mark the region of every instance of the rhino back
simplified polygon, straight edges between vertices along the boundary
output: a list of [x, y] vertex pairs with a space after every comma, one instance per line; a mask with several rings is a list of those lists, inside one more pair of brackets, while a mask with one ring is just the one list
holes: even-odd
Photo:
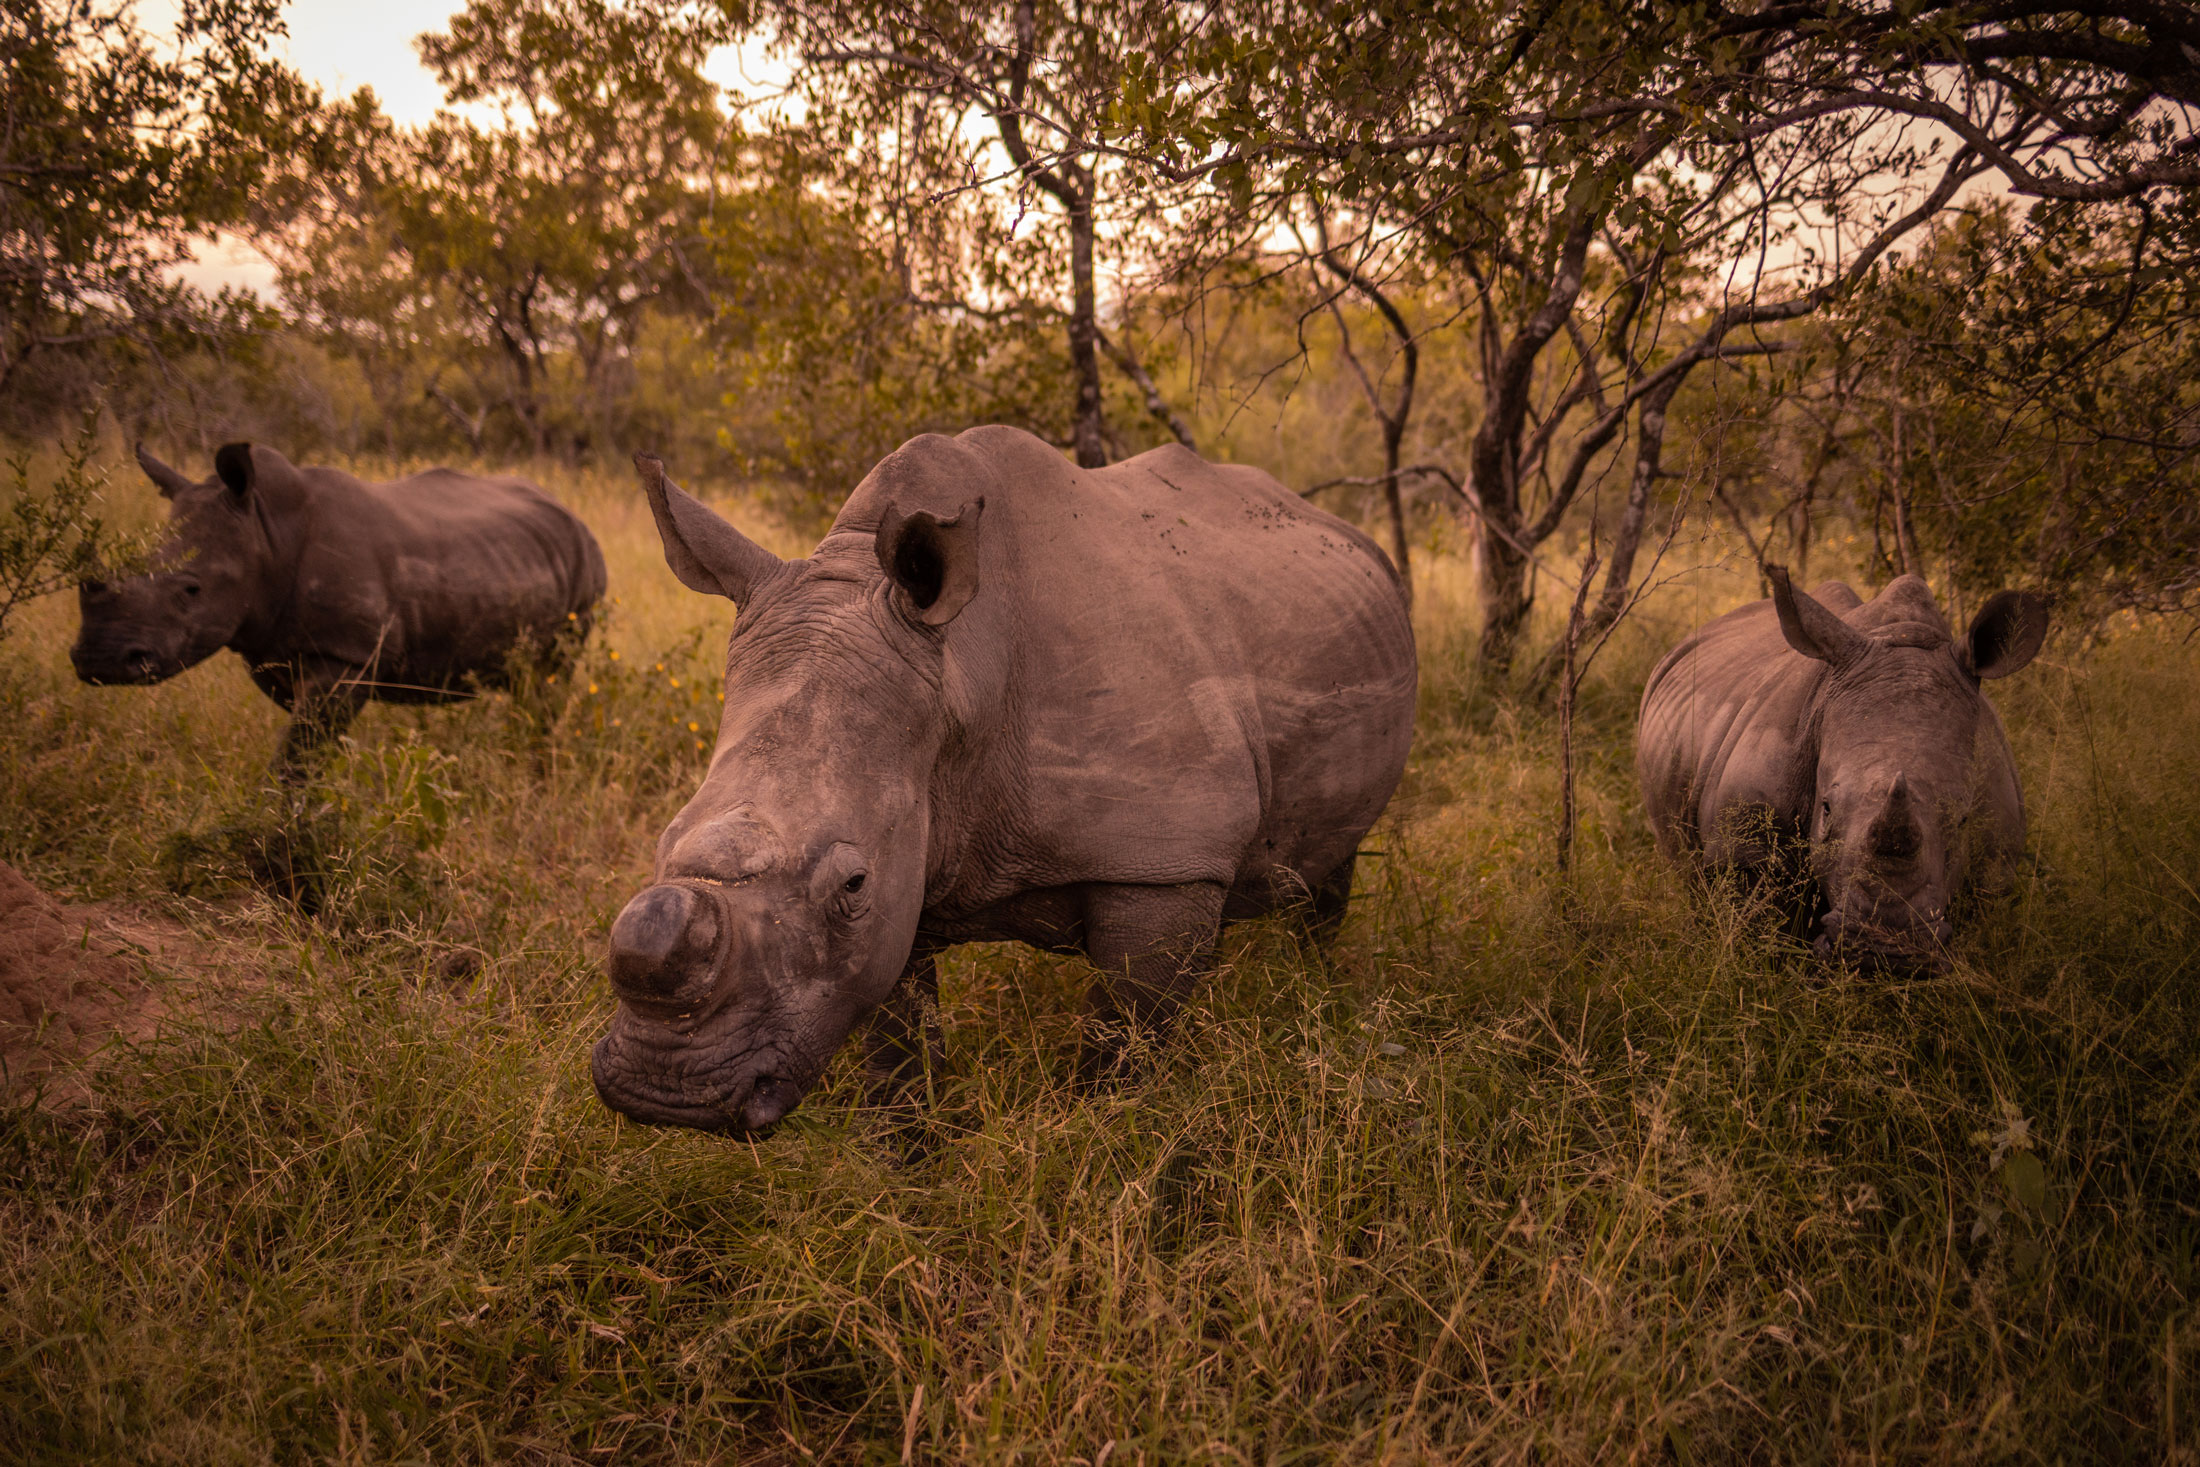
[[538, 490], [520, 482], [435, 469], [387, 484], [367, 484], [330, 471], [311, 471], [312, 493], [296, 578], [294, 626], [305, 650], [372, 668], [391, 694], [454, 688], [472, 674], [493, 685], [503, 673], [510, 650], [522, 638], [541, 640], [588, 617], [605, 590], [605, 566], [595, 539], [576, 517]]
[[1645, 686], [1637, 734], [1637, 769], [1658, 849], [1671, 858], [1694, 852], [1718, 863], [1760, 857], [1761, 851], [1736, 846], [1730, 812], [1750, 809], [1769, 816], [1777, 830], [1792, 837], [1807, 814], [1815, 774], [1808, 727], [1812, 699], [1825, 668], [1787, 649], [1770, 601], [1747, 605], [1710, 622], [1662, 659]]
[[[953, 441], [990, 486], [983, 516], [980, 595], [948, 629], [950, 677], [1001, 690], [996, 708], [963, 707], [956, 717], [979, 732], [968, 765], [951, 777], [983, 807], [962, 823], [983, 856], [962, 861], [953, 905], [974, 907], [1020, 888], [1088, 881], [1155, 883], [1217, 881], [1259, 898], [1280, 868], [1296, 874], [1285, 885], [1318, 882], [1347, 858], [1395, 789], [1411, 739], [1416, 676], [1412, 634], [1394, 572], [1372, 542], [1254, 469], [1209, 464], [1182, 448], [1160, 449], [1102, 470], [1076, 469], [1042, 441], [1014, 429], [984, 428]], [[949, 475], [909, 475], [886, 492], [952, 514], [968, 491]], [[877, 510], [851, 499], [848, 520]]]

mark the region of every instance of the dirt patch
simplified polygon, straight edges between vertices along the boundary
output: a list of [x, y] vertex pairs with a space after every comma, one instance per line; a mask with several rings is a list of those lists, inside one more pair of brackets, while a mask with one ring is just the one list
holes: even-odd
[[87, 1095], [79, 1076], [54, 1073], [118, 1037], [135, 1042], [153, 1036], [163, 1015], [176, 1011], [186, 992], [218, 977], [225, 966], [212, 948], [176, 923], [106, 903], [71, 905], [58, 902], [5, 863], [0, 863], [0, 1091], [43, 1083], [49, 1099], [65, 1104]]

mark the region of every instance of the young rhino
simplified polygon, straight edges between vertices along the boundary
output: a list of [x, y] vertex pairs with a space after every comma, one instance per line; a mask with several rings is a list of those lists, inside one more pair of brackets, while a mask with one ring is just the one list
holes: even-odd
[[1637, 770], [1658, 849], [1668, 858], [1767, 876], [1798, 895], [1791, 917], [1799, 937], [1815, 926], [1818, 951], [1846, 950], [1874, 962], [1911, 967], [1940, 962], [1949, 938], [1951, 905], [1980, 870], [2002, 867], [2022, 849], [2026, 820], [2018, 776], [2000, 719], [1979, 688], [1982, 680], [2009, 676], [2032, 661], [2048, 629], [2047, 603], [2029, 592], [2003, 591], [1986, 602], [1961, 642], [1954, 639], [1923, 580], [1902, 576], [1866, 604], [1844, 583], [1826, 582], [1812, 595], [1794, 591], [1783, 568], [1767, 566], [1774, 596], [1717, 618], [1666, 656], [1653, 671], [1643, 696], [1637, 740]]
[[726, 654], [725, 709], [707, 776], [659, 840], [654, 881], [627, 904], [610, 930], [609, 975], [620, 1005], [593, 1057], [594, 1083], [608, 1106], [644, 1122], [748, 1133], [769, 1129], [800, 1101], [854, 1027], [869, 1019], [875, 1088], [896, 1099], [934, 1052], [935, 953], [954, 942], [1018, 940], [1094, 962], [1083, 1074], [1113, 1073], [1131, 1029], [1159, 1029], [1211, 960], [1221, 923], [1310, 900], [1318, 925], [1342, 918], [1359, 843], [1400, 779], [1412, 733], [1417, 669], [1403, 594], [1387, 559], [1366, 538], [1254, 469], [1210, 464], [1173, 444], [1101, 470], [1080, 470], [1028, 432], [988, 427], [911, 440], [867, 475], [809, 558], [780, 561], [668, 482], [657, 459], [637, 459], [670, 565], [684, 584], [740, 607]]
[[139, 447], [138, 462], [171, 505], [171, 535], [155, 554], [152, 572], [117, 582], [87, 581], [79, 587], [82, 627], [71, 656], [79, 678], [91, 684], [153, 684], [174, 676], [226, 646], [244, 656], [255, 685], [293, 715], [277, 766], [293, 776], [312, 747], [342, 732], [366, 700], [442, 703], [506, 684], [517, 654], [562, 667], [587, 632], [607, 578], [593, 535], [571, 513], [525, 482], [434, 469], [388, 484], [368, 484], [333, 469], [296, 467], [270, 448], [232, 442], [216, 452], [216, 477], [197, 484]]

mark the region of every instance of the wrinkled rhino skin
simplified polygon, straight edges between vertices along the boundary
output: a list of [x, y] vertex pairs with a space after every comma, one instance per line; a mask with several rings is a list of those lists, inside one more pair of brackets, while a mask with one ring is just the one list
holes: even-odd
[[1941, 962], [1951, 933], [1950, 908], [1971, 882], [1996, 879], [2024, 846], [2025, 814], [2018, 773], [2000, 718], [1981, 690], [1981, 680], [2008, 676], [2031, 662], [2048, 630], [2048, 605], [2032, 593], [2003, 591], [1987, 601], [1963, 639], [1955, 639], [1923, 580], [1901, 576], [1867, 604], [1839, 581], [1801, 594], [1775, 565], [1765, 569], [1775, 594], [1710, 622], [1659, 662], [1644, 691], [1637, 737], [1637, 771], [1657, 846], [1668, 859], [1771, 878], [1792, 895], [1791, 925], [1824, 953], [1840, 948], [1875, 964], [1911, 967]]
[[1256, 470], [1212, 464], [1173, 445], [1098, 471], [1079, 469], [1029, 433], [993, 426], [910, 441], [866, 476], [810, 558], [781, 563], [671, 484], [654, 458], [637, 458], [673, 570], [693, 589], [729, 596], [742, 610], [728, 646], [723, 719], [708, 776], [659, 842], [654, 883], [629, 902], [611, 931], [609, 972], [621, 1004], [592, 1061], [603, 1101], [640, 1121], [720, 1131], [765, 1132], [801, 1100], [855, 1024], [870, 1019], [873, 1096], [897, 1098], [936, 1056], [934, 953], [958, 941], [1017, 940], [1094, 962], [1081, 1076], [1104, 1080], [1135, 1059], [1134, 1033], [1156, 1035], [1210, 963], [1221, 923], [1305, 902], [1319, 933], [1341, 920], [1358, 846], [1400, 779], [1411, 737], [1417, 676], [1411, 630], [1395, 572], [1373, 543]]
[[342, 732], [366, 701], [444, 702], [506, 685], [517, 661], [552, 671], [564, 665], [586, 635], [606, 585], [604, 561], [593, 536], [576, 517], [528, 483], [437, 468], [386, 484], [368, 484], [334, 469], [297, 467], [268, 447], [233, 442], [216, 452], [216, 476], [196, 484], [139, 447], [138, 461], [171, 505], [170, 533], [149, 573], [117, 582], [87, 581], [79, 589], [82, 629], [71, 656], [80, 679], [93, 684], [149, 684], [166, 680], [227, 646], [245, 658], [255, 685], [294, 716], [278, 764], [293, 773], [310, 748]]

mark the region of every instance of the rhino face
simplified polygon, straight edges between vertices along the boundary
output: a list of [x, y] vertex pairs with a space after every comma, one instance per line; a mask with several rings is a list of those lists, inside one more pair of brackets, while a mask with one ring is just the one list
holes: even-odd
[[1951, 657], [1935, 648], [1887, 647], [1870, 656], [1825, 699], [1816, 789], [1819, 802], [1810, 828], [1813, 858], [1825, 910], [1818, 942], [1823, 952], [1840, 946], [1896, 962], [1929, 960], [1953, 934], [1946, 913], [1964, 881], [1967, 855], [1961, 834], [1975, 799], [1969, 776], [1978, 715], [1976, 691], [1962, 686]]
[[253, 514], [250, 447], [233, 443], [217, 454], [217, 479], [196, 485], [139, 447], [138, 461], [171, 505], [169, 537], [154, 554], [151, 572], [117, 581], [88, 580], [79, 586], [81, 629], [70, 655], [79, 679], [90, 684], [153, 684], [169, 679], [208, 657], [234, 638], [250, 612], [266, 557], [265, 538]]
[[978, 500], [948, 520], [888, 513], [876, 541], [885, 576], [842, 558], [779, 562], [662, 478], [662, 465], [645, 458], [642, 472], [673, 569], [691, 588], [728, 596], [744, 609], [728, 648], [724, 711], [709, 775], [659, 840], [655, 881], [628, 902], [611, 929], [608, 970], [620, 1007], [592, 1057], [593, 1082], [606, 1105], [640, 1121], [715, 1131], [766, 1132], [802, 1100], [853, 1027], [890, 993], [906, 965], [924, 902], [931, 817], [929, 788], [942, 737], [940, 632], [974, 591]]
[[1914, 585], [1918, 617], [1867, 631], [1852, 626], [1773, 570], [1775, 605], [1790, 647], [1829, 664], [1816, 707], [1818, 757], [1809, 836], [1824, 914], [1816, 944], [1821, 954], [1844, 950], [1878, 966], [1913, 967], [1939, 964], [1952, 933], [1949, 908], [1969, 876], [1971, 853], [1986, 826], [2015, 812], [1996, 811], [1984, 786], [1982, 745], [1993, 719], [1979, 688], [1980, 679], [2007, 676], [2032, 661], [2047, 630], [2047, 604], [2029, 593], [2002, 592], [1987, 603], [1960, 644], [1950, 636], [1921, 580]]

